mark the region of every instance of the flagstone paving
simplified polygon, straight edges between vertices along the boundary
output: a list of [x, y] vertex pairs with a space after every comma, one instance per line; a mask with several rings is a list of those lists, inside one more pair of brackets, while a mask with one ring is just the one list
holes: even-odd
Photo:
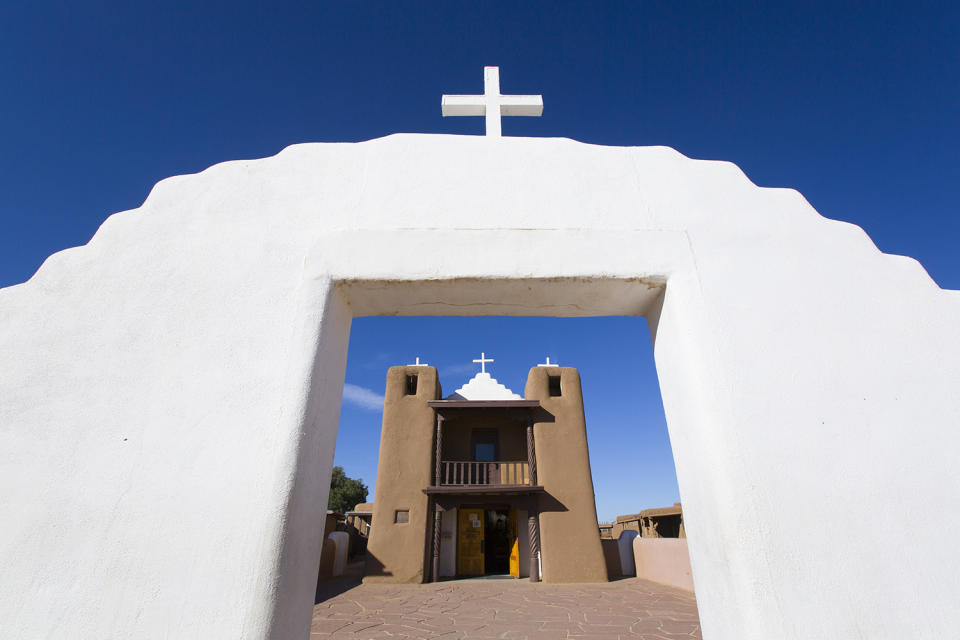
[[511, 640], [639, 640], [668, 640], [701, 638], [695, 597], [690, 593], [635, 578], [608, 583], [567, 585], [531, 584], [526, 580], [462, 580], [420, 585], [356, 585], [315, 605], [310, 640], [370, 640], [384, 638], [413, 639], [501, 638]]

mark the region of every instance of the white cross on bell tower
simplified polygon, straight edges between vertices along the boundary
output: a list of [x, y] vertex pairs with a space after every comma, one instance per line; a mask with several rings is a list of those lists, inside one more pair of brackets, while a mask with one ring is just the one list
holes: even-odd
[[489, 362], [494, 362], [494, 359], [486, 359], [483, 351], [480, 359], [473, 359], [473, 363], [481, 363], [481, 373], [485, 373], [485, 364]]
[[442, 116], [485, 116], [486, 137], [501, 137], [501, 116], [541, 116], [543, 109], [542, 95], [500, 95], [499, 67], [484, 67], [484, 95], [442, 95]]

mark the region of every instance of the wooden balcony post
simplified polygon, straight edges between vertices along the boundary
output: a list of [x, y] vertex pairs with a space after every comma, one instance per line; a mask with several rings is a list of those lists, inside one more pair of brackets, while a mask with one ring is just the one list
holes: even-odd
[[439, 562], [441, 538], [442, 509], [439, 503], [434, 498], [434, 522], [433, 539], [432, 562], [432, 582], [436, 583], [439, 579]]
[[532, 498], [528, 512], [528, 527], [529, 549], [529, 576], [530, 582], [540, 582], [539, 561], [539, 556], [540, 548], [538, 524], [538, 508], [536, 498]]
[[528, 465], [529, 473], [529, 483], [531, 486], [537, 484], [537, 477], [536, 461], [534, 449], [534, 444], [533, 421], [528, 419], [526, 428], [527, 432]]
[[438, 413], [437, 418], [436, 435], [435, 458], [434, 486], [440, 486], [442, 481], [441, 472], [442, 440], [442, 429], [443, 417]]

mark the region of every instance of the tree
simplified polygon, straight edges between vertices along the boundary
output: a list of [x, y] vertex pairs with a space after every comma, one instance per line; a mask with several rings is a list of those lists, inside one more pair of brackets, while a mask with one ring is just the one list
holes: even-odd
[[336, 512], [343, 513], [353, 510], [356, 505], [367, 501], [368, 488], [362, 483], [362, 479], [353, 479], [346, 476], [342, 466], [333, 466], [328, 503], [328, 509]]

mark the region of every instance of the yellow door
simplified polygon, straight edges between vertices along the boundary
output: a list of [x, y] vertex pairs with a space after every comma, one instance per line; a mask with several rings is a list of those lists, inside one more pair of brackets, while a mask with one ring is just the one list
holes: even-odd
[[509, 559], [509, 572], [512, 577], [519, 578], [519, 556], [518, 533], [518, 514], [516, 509], [510, 509], [509, 514], [509, 537], [511, 548]]
[[484, 551], [483, 547], [484, 535], [484, 509], [466, 509], [460, 508], [458, 512], [458, 575], [484, 575]]

